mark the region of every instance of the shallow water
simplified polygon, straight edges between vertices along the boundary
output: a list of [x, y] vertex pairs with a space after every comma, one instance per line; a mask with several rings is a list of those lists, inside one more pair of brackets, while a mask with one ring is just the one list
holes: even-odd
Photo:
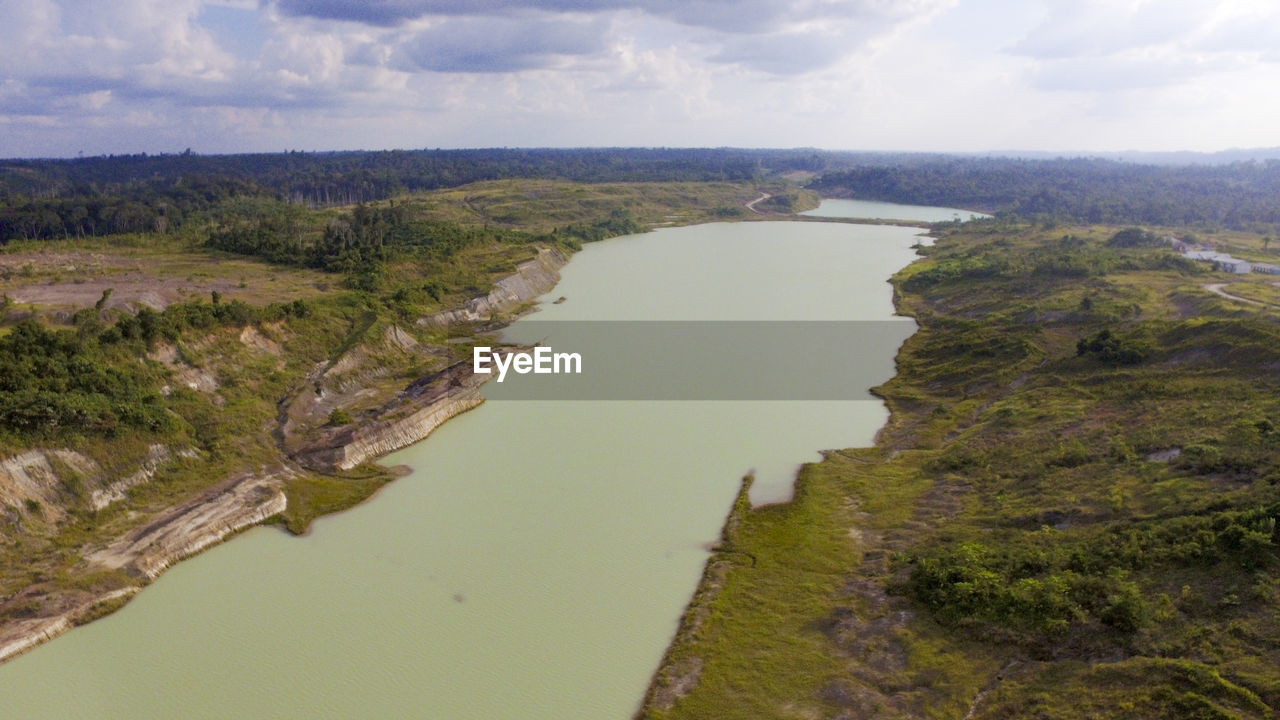
[[[697, 582], [743, 473], [756, 470], [756, 502], [786, 498], [798, 464], [819, 459], [818, 448], [868, 445], [887, 414], [873, 398], [835, 402], [717, 400], [675, 402], [512, 400], [507, 385], [487, 385], [488, 403], [448, 423], [429, 438], [384, 460], [416, 469], [358, 508], [317, 522], [309, 536], [295, 539], [273, 528], [258, 528], [173, 568], [123, 609], [0, 667], [0, 718], [174, 718], [281, 717], [335, 718], [630, 718]], [[567, 298], [514, 325], [511, 336], [537, 331], [534, 322], [592, 320], [891, 320], [889, 275], [912, 260], [917, 229], [811, 223], [739, 223], [668, 229], [591, 245], [573, 259], [550, 298]], [[896, 344], [853, 343], [858, 355], [891, 371]], [[914, 325], [899, 318], [903, 337]]]

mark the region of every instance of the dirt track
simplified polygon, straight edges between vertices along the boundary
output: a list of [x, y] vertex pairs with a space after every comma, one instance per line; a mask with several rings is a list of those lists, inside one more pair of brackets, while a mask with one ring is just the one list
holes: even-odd
[[1202, 286], [1207, 290], [1222, 297], [1236, 301], [1258, 306], [1275, 308], [1280, 306], [1273, 304], [1247, 298], [1231, 294], [1223, 289], [1228, 285], [1224, 283], [1213, 283]]

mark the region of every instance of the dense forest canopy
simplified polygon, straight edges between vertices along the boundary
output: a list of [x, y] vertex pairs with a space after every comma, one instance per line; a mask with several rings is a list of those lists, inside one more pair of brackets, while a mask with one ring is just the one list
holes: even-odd
[[503, 149], [301, 153], [204, 156], [192, 154], [111, 156], [64, 160], [0, 160], [0, 241], [176, 230], [194, 217], [216, 222], [229, 201], [250, 198], [314, 207], [374, 202], [410, 192], [452, 187], [485, 180], [534, 178], [597, 182], [714, 181], [750, 182], [800, 172], [812, 178], [810, 187], [825, 195], [969, 208], [1029, 219], [1250, 228], [1280, 225], [1280, 160], [1178, 166], [1141, 164], [1099, 159], [1025, 159], [927, 154], [830, 152], [810, 149], [774, 150], [649, 148], [645, 149]]
[[588, 182], [725, 181], [749, 182], [768, 174], [793, 170], [818, 171], [831, 162], [813, 150], [759, 151], [724, 149], [686, 150], [661, 149], [493, 149], [462, 150], [302, 153], [206, 156], [192, 154], [111, 156], [68, 160], [13, 160], [0, 162], [0, 242], [16, 238], [33, 239], [174, 230], [193, 215], [211, 215], [229, 200], [252, 197], [318, 207], [378, 201], [408, 192], [448, 188], [485, 180], [535, 178]]
[[315, 205], [348, 204], [384, 199], [399, 193], [453, 187], [479, 181], [516, 178], [546, 178], [581, 182], [716, 181], [749, 181], [769, 170], [790, 169], [822, 170], [831, 161], [813, 150], [766, 151], [723, 149], [481, 149], [257, 154], [205, 156], [191, 154], [107, 156], [69, 160], [12, 160], [0, 162], [0, 197], [17, 195], [46, 199], [99, 195], [186, 195], [189, 191], [171, 191], [197, 178], [223, 186], [228, 193], [268, 193], [290, 201]]
[[913, 163], [876, 162], [822, 174], [810, 187], [822, 194], [919, 204], [963, 207], [1034, 220], [1049, 219], [1093, 223], [1137, 223], [1246, 229], [1280, 224], [1280, 161], [1241, 162], [1224, 165], [1171, 166], [1143, 165], [1096, 159], [1029, 160], [1002, 158], [954, 158], [933, 158]]

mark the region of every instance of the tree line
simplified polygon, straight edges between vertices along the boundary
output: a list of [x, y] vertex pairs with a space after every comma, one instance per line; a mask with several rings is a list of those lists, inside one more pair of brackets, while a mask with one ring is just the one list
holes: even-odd
[[809, 149], [784, 150], [615, 148], [607, 149], [503, 149], [254, 154], [238, 155], [126, 155], [64, 160], [0, 160], [0, 241], [176, 230], [191, 219], [219, 220], [229, 204], [249, 199], [310, 207], [374, 203], [403, 193], [453, 187], [485, 180], [532, 178], [593, 182], [722, 181], [747, 182], [797, 171], [819, 174], [809, 187], [825, 195], [971, 208], [1024, 219], [1100, 223], [1205, 226], [1249, 229], [1280, 224], [1280, 161], [1185, 166], [1147, 165], [1100, 159], [1022, 159], [915, 154], [829, 152]]
[[825, 195], [909, 203], [969, 208], [1022, 219], [1121, 224], [1129, 223], [1250, 229], [1269, 228], [1280, 222], [1280, 161], [1240, 162], [1224, 165], [1158, 166], [1094, 159], [1027, 160], [1023, 159], [942, 157], [902, 163], [870, 163], [825, 173], [809, 187]]
[[348, 288], [375, 292], [384, 284], [388, 263], [411, 258], [443, 261], [466, 248], [488, 243], [521, 244], [536, 241], [558, 243], [578, 250], [583, 242], [593, 242], [620, 235], [638, 233], [646, 229], [626, 211], [618, 208], [604, 218], [591, 222], [573, 223], [542, 234], [501, 227], [471, 226], [414, 216], [406, 205], [394, 202], [378, 206], [359, 204], [348, 214], [329, 220], [321, 232], [315, 232], [284, 208], [262, 208], [219, 226], [204, 243], [207, 247], [292, 266], [312, 268], [345, 275]]
[[254, 154], [203, 156], [186, 153], [175, 155], [124, 155], [65, 160], [0, 160], [0, 241], [175, 230], [192, 216], [207, 216], [228, 201], [246, 198], [268, 199], [302, 206], [323, 207], [381, 201], [403, 193], [453, 187], [480, 181], [516, 178], [538, 178], [593, 182], [720, 181], [748, 182], [772, 172], [796, 169], [819, 169], [829, 163], [812, 151], [760, 151], [725, 149], [506, 149]]

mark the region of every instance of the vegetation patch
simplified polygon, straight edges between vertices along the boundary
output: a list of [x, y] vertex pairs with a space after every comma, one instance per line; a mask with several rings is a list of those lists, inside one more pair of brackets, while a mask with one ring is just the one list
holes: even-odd
[[280, 519], [286, 529], [296, 535], [306, 534], [314, 520], [319, 517], [349, 508], [364, 501], [393, 478], [389, 474], [374, 471], [347, 477], [331, 477], [312, 474], [289, 478], [285, 484], [287, 507]]

